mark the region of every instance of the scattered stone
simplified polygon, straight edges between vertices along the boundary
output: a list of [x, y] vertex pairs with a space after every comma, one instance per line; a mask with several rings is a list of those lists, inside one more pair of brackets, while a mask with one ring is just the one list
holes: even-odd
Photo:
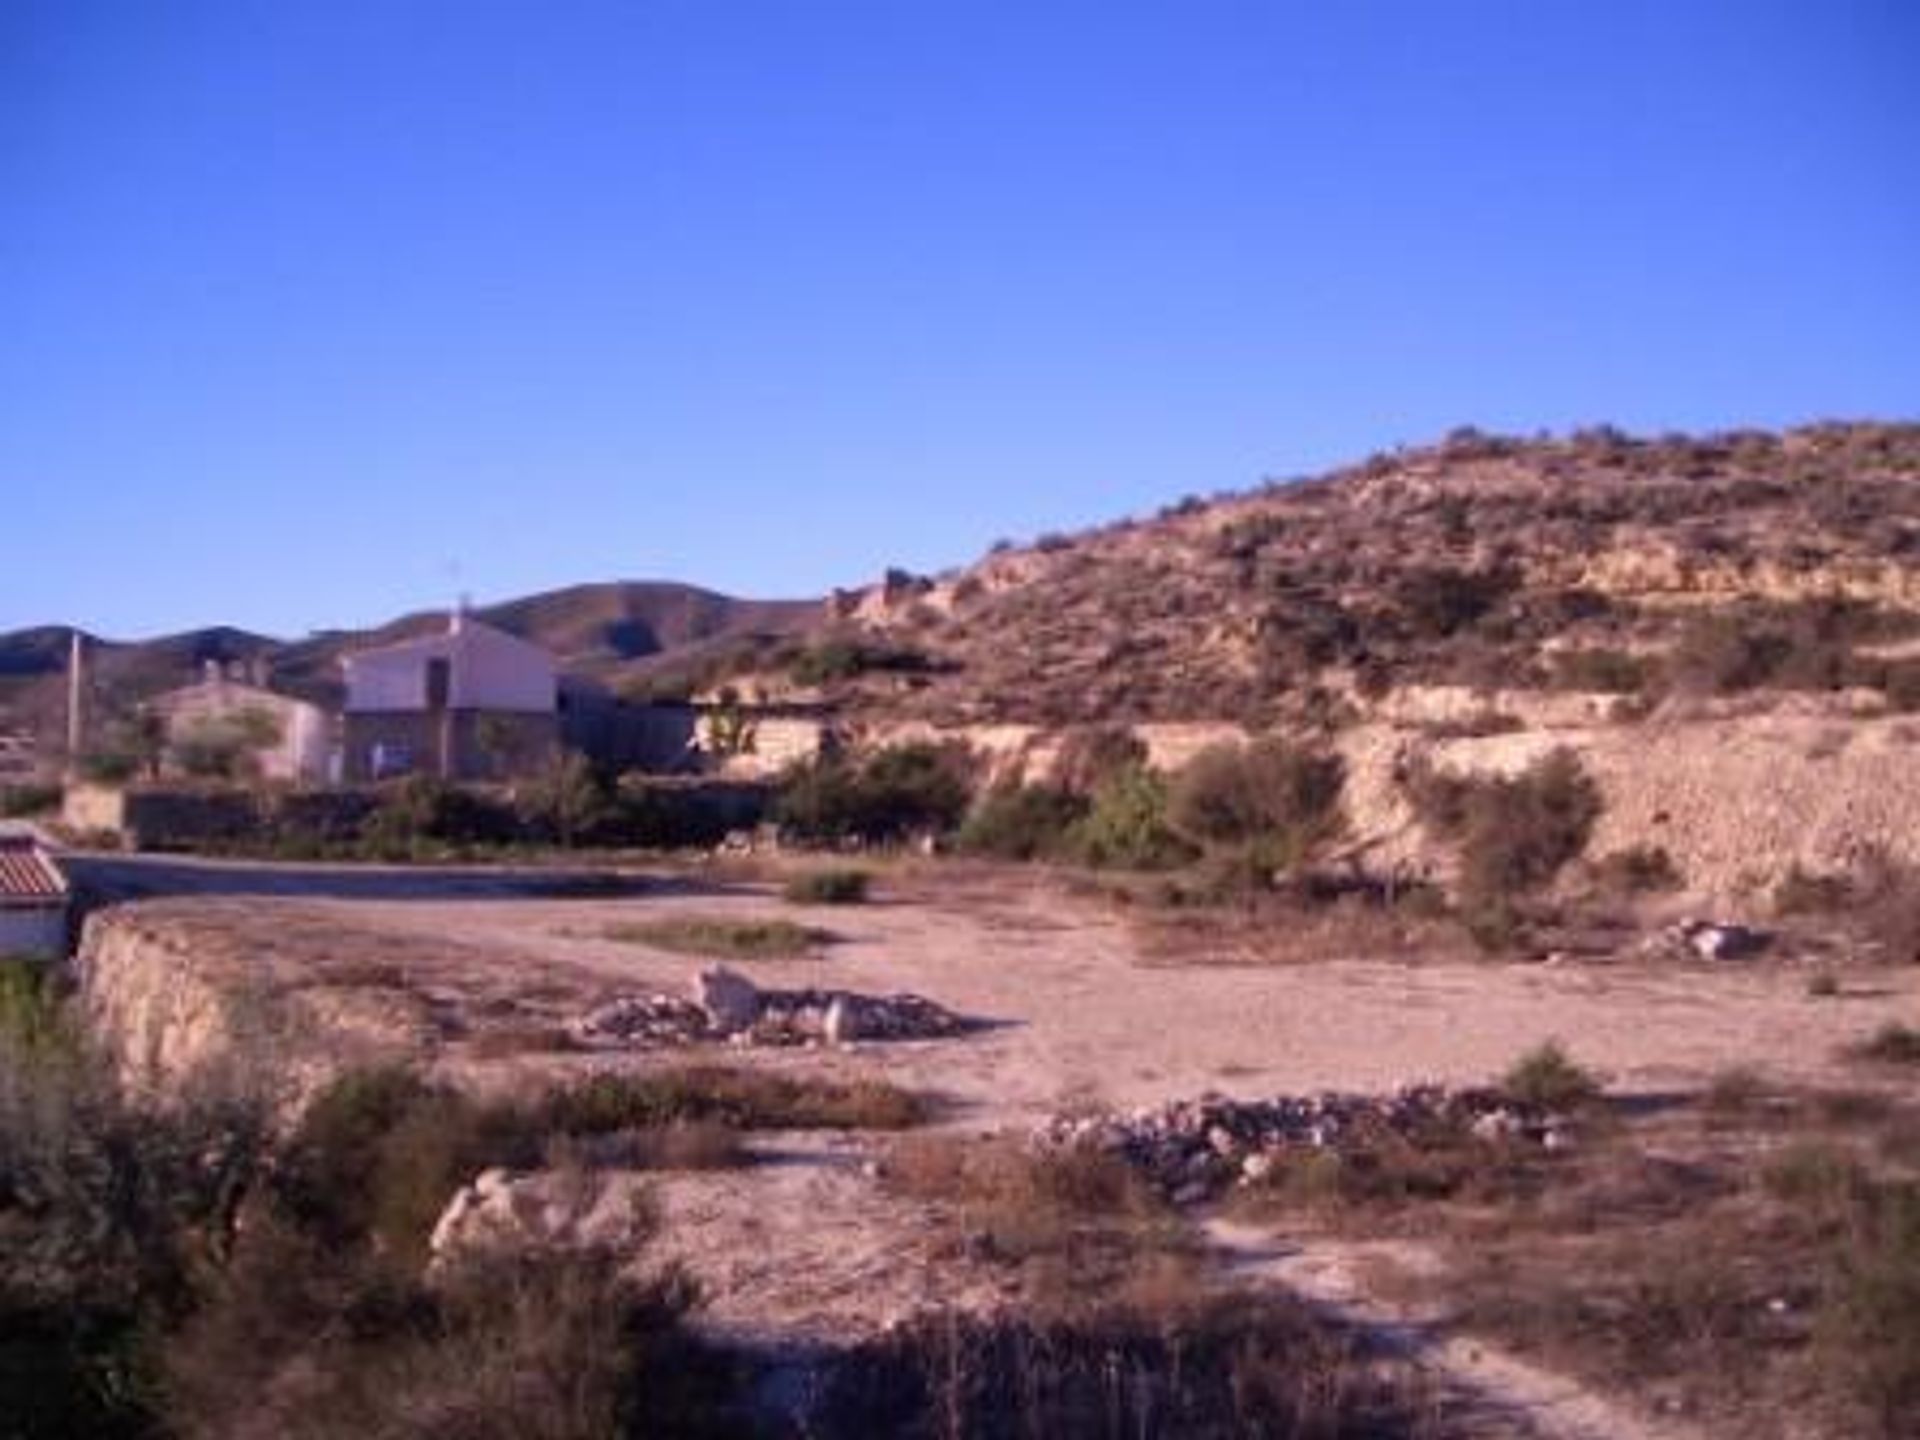
[[1123, 1157], [1180, 1206], [1199, 1203], [1234, 1185], [1266, 1181], [1291, 1156], [1320, 1152], [1345, 1153], [1372, 1145], [1389, 1136], [1416, 1144], [1440, 1142], [1522, 1143], [1558, 1150], [1572, 1142], [1565, 1118], [1514, 1102], [1495, 1088], [1453, 1090], [1437, 1085], [1417, 1085], [1374, 1096], [1331, 1092], [1244, 1102], [1214, 1095], [1126, 1113], [1058, 1116], [1036, 1129], [1031, 1142], [1044, 1153], [1086, 1147]]
[[621, 997], [598, 1006], [569, 1024], [569, 1035], [584, 1048], [598, 1049], [659, 1047], [719, 1042], [737, 1046], [851, 1046], [857, 1042], [947, 1038], [967, 1032], [971, 1022], [924, 997], [910, 992], [879, 997], [844, 991], [762, 989], [727, 967], [711, 967], [696, 976], [692, 999], [656, 994]]

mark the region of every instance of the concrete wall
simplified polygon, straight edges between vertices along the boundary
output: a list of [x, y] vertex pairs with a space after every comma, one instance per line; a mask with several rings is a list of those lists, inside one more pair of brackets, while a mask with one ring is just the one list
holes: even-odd
[[0, 906], [0, 956], [22, 956], [49, 959], [65, 956], [68, 946], [68, 908], [64, 902], [56, 905]]
[[[415, 711], [346, 714], [343, 725], [342, 780], [356, 785], [412, 772], [459, 780], [509, 779], [533, 774], [552, 763], [558, 752], [559, 721], [555, 714], [452, 710], [438, 714]], [[376, 764], [376, 748], [384, 746], [389, 767], [380, 772]], [[406, 763], [395, 768], [403, 755]]]

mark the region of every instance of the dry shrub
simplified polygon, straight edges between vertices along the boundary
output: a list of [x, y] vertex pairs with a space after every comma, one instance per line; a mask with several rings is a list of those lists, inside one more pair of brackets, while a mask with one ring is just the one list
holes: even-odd
[[919, 1319], [849, 1357], [831, 1378], [815, 1415], [821, 1433], [850, 1435], [1059, 1437], [1063, 1440], [1120, 1435], [1173, 1435], [1208, 1440], [1254, 1435], [1284, 1435], [1306, 1440], [1392, 1440], [1430, 1433], [1431, 1399], [1408, 1364], [1373, 1354], [1295, 1299], [1228, 1295], [1149, 1315], [1125, 1310], [1055, 1318], [977, 1319], [948, 1314]]
[[1556, 749], [1516, 776], [1454, 776], [1426, 768], [1416, 769], [1406, 779], [1410, 798], [1423, 823], [1457, 844], [1460, 862], [1459, 885], [1463, 916], [1478, 940], [1494, 949], [1512, 942], [1519, 929], [1518, 904], [1523, 897], [1543, 887], [1583, 851], [1603, 805], [1598, 790], [1571, 749]]
[[1850, 1047], [1847, 1052], [1850, 1058], [1882, 1064], [1905, 1066], [1920, 1066], [1920, 1030], [1896, 1021], [1888, 1021], [1870, 1037]]
[[827, 868], [808, 871], [792, 877], [783, 888], [783, 897], [791, 903], [844, 905], [864, 903], [869, 897], [872, 877], [869, 871], [853, 868]]
[[1213, 846], [1265, 845], [1280, 864], [1297, 864], [1338, 831], [1345, 770], [1341, 757], [1270, 737], [1248, 746], [1217, 745], [1200, 752], [1177, 775], [1169, 795], [1168, 816], [1175, 829], [1196, 843]]
[[1816, 1343], [1823, 1360], [1835, 1370], [1877, 1434], [1889, 1440], [1912, 1434], [1916, 1417], [1920, 1417], [1920, 1188], [1910, 1184], [1882, 1188], [1857, 1209], [1835, 1260], [1829, 1290], [1816, 1327]]
[[429, 1288], [363, 1254], [342, 1254], [273, 1223], [253, 1227], [201, 1309], [166, 1346], [166, 1413], [173, 1433], [210, 1440], [398, 1440], [440, 1436], [447, 1440], [592, 1440], [638, 1432], [695, 1436], [724, 1434], [732, 1376], [681, 1327], [692, 1294], [675, 1276], [637, 1283], [622, 1277], [619, 1257], [590, 1251], [501, 1256], [467, 1262]]
[[712, 1066], [689, 1066], [639, 1075], [599, 1074], [550, 1093], [533, 1108], [534, 1124], [542, 1133], [579, 1136], [711, 1121], [735, 1129], [904, 1129], [925, 1121], [931, 1109], [925, 1097], [873, 1078], [848, 1081], [795, 1077]]
[[835, 939], [831, 932], [782, 919], [764, 920], [732, 920], [714, 917], [682, 916], [643, 922], [622, 922], [609, 925], [602, 932], [606, 939], [681, 953], [746, 961], [798, 958]]
[[1074, 1310], [1139, 1280], [1143, 1266], [1181, 1254], [1186, 1240], [1160, 1196], [1122, 1157], [1083, 1146], [1038, 1153], [1006, 1139], [967, 1141], [948, 1137], [915, 1137], [893, 1146], [883, 1171], [888, 1185], [900, 1193], [951, 1207], [979, 1250], [988, 1258], [1023, 1268], [1031, 1300], [1049, 1310]]
[[1517, 1060], [1502, 1079], [1502, 1087], [1510, 1098], [1519, 1104], [1551, 1112], [1570, 1112], [1589, 1105], [1599, 1098], [1602, 1087], [1594, 1075], [1572, 1061], [1560, 1044], [1549, 1041], [1528, 1052]]

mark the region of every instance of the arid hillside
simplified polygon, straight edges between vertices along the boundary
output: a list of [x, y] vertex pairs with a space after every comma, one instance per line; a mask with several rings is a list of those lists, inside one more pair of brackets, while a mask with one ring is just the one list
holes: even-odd
[[1920, 630], [1920, 425], [1827, 424], [1787, 432], [1637, 439], [1603, 428], [1556, 439], [1514, 440], [1463, 429], [1432, 447], [1386, 454], [1316, 479], [1279, 482], [1252, 493], [1181, 501], [1152, 518], [1005, 548], [936, 581], [895, 576], [878, 589], [839, 598], [838, 690], [869, 709], [944, 723], [1229, 720], [1260, 725], [1324, 706], [1331, 692], [1377, 696], [1397, 686], [1438, 684], [1651, 695], [1677, 685], [1722, 694], [1749, 688], [1876, 689], [1909, 704], [1920, 684], [1904, 648]]

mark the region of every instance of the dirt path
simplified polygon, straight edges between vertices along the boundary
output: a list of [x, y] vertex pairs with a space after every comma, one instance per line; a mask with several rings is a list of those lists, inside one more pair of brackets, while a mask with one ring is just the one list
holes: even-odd
[[1460, 1440], [1513, 1435], [1515, 1427], [1546, 1440], [1705, 1440], [1700, 1431], [1677, 1422], [1655, 1421], [1624, 1409], [1574, 1381], [1536, 1367], [1506, 1351], [1473, 1338], [1445, 1333], [1445, 1317], [1394, 1307], [1369, 1294], [1359, 1275], [1369, 1249], [1322, 1239], [1299, 1243], [1282, 1240], [1264, 1227], [1215, 1218], [1202, 1227], [1231, 1274], [1245, 1283], [1275, 1285], [1306, 1298], [1342, 1324], [1350, 1325], [1428, 1370], [1450, 1390], [1456, 1388], [1471, 1399]]

